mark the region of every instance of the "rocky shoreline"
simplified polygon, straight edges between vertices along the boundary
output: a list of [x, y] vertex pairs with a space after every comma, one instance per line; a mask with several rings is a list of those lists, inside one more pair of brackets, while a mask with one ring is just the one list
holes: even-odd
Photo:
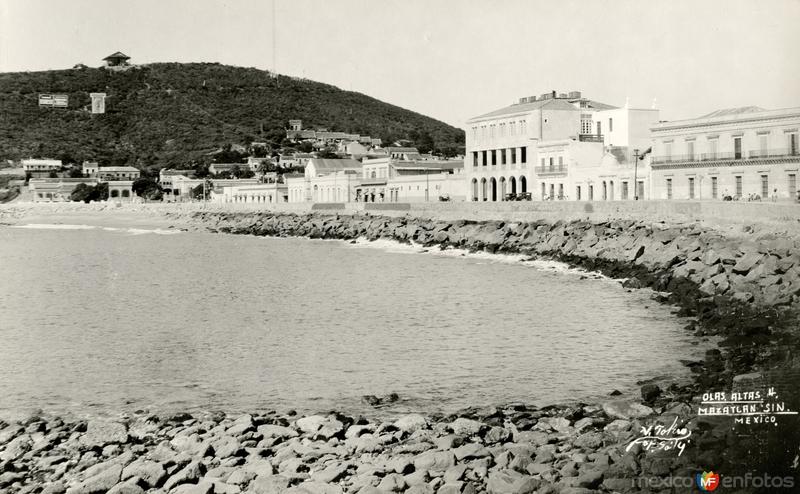
[[[633, 221], [507, 222], [444, 221], [363, 215], [184, 212], [166, 214], [168, 218], [205, 230], [222, 233], [338, 239], [388, 239], [436, 247], [519, 254], [555, 259], [625, 280], [625, 286], [655, 288], [660, 302], [677, 305], [690, 322], [686, 329], [699, 337], [719, 335], [720, 349], [709, 350], [704, 361], [684, 362], [693, 372], [693, 383], [662, 389], [651, 383], [642, 387], [640, 400], [609, 398], [608, 402], [538, 408], [519, 404], [467, 410], [448, 416], [408, 415], [384, 422], [334, 412], [306, 417], [268, 412], [237, 416], [217, 414], [159, 416], [143, 413], [114, 420], [77, 420], [35, 414], [14, 423], [0, 423], [0, 488], [3, 492], [92, 493], [98, 492], [279, 493], [288, 491], [321, 494], [344, 492], [497, 493], [685, 492], [687, 485], [665, 483], [669, 478], [694, 479], [696, 472], [709, 471], [796, 476], [800, 424], [786, 420], [777, 426], [752, 428], [734, 424], [731, 417], [697, 416], [703, 392], [776, 386], [789, 408], [798, 411], [797, 313], [800, 306], [800, 250], [795, 238], [771, 234], [759, 238], [733, 237], [695, 224], [668, 225]], [[640, 438], [657, 425], [668, 431], [684, 428], [691, 433], [690, 441], [646, 443]], [[743, 488], [738, 493], [764, 490]]]

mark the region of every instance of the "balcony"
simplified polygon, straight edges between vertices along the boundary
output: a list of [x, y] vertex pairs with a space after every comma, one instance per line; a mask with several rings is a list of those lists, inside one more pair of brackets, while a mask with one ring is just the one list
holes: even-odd
[[603, 135], [601, 134], [579, 134], [579, 141], [582, 142], [591, 142], [602, 143], [603, 141]]
[[553, 166], [541, 166], [535, 167], [535, 173], [540, 176], [558, 176], [567, 174], [567, 164], [557, 165], [554, 164]]
[[705, 163], [745, 160], [782, 159], [796, 157], [800, 157], [800, 152], [783, 148], [784, 149], [759, 150], [746, 152], [706, 153], [697, 153], [693, 155], [685, 155], [653, 156], [651, 163], [654, 165], [677, 164], [688, 163]]

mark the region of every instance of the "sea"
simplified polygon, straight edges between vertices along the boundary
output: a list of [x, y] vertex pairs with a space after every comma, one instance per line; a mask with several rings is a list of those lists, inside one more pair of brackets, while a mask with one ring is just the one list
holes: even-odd
[[[468, 407], [521, 403], [541, 405], [602, 400], [615, 390], [634, 395], [640, 380], [662, 376], [680, 379], [689, 375], [679, 360], [701, 356], [701, 351], [672, 308], [655, 302], [651, 291], [625, 289], [619, 281], [552, 262], [517, 256], [480, 254], [380, 241], [333, 241], [218, 234], [143, 226], [24, 223], [0, 228], [0, 414], [30, 409], [85, 416], [136, 412], [210, 411], [249, 412], [272, 410], [308, 413], [336, 410], [353, 414], [450, 413]], [[400, 399], [375, 409], [361, 398], [366, 395], [385, 396], [393, 393]]]

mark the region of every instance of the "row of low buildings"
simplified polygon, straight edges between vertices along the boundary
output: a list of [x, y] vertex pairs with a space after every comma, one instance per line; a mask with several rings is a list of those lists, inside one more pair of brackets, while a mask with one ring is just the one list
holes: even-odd
[[695, 119], [661, 122], [658, 109], [620, 108], [590, 100], [576, 92], [552, 93], [520, 99], [516, 104], [470, 119], [467, 126], [465, 168], [469, 201], [501, 201], [524, 194], [535, 200], [581, 200], [686, 199], [749, 199], [794, 200], [798, 198], [797, 175], [800, 158], [798, 151], [798, 129], [800, 125], [800, 108], [773, 110], [750, 107], [721, 110]]
[[69, 201], [72, 193], [78, 185], [82, 183], [92, 186], [102, 183], [107, 183], [109, 188], [109, 200], [132, 201], [135, 197], [132, 190], [133, 182], [140, 177], [140, 171], [134, 167], [120, 166], [102, 167], [93, 162], [84, 162], [80, 170], [83, 177], [75, 178], [51, 176], [62, 171], [63, 166], [60, 160], [46, 159], [28, 159], [22, 161], [22, 169], [32, 177], [28, 182], [28, 189], [34, 202], [58, 202]]
[[255, 183], [245, 183], [223, 184], [214, 180], [214, 189], [218, 192], [212, 197], [219, 202], [246, 203], [274, 203], [278, 202], [301, 203], [315, 202], [324, 203], [368, 202], [410, 202], [452, 200], [466, 200], [466, 191], [462, 160], [406, 159], [418, 153], [409, 149], [407, 153], [398, 153], [394, 158], [389, 156], [362, 160], [313, 158], [308, 161], [303, 172], [283, 175], [283, 182]]

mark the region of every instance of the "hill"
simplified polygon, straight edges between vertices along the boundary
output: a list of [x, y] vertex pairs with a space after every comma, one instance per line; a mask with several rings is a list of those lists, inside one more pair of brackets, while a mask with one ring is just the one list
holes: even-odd
[[[279, 75], [256, 69], [205, 63], [160, 63], [133, 67], [123, 72], [92, 68], [0, 74], [0, 160], [34, 157], [53, 157], [71, 161], [93, 160], [112, 165], [128, 164], [142, 168], [179, 167], [193, 161], [211, 160], [208, 154], [232, 144], [248, 144], [253, 141], [266, 141], [277, 147], [281, 145], [289, 119], [299, 118], [308, 126], [380, 137], [385, 143], [406, 138], [421, 146], [452, 152], [464, 146], [464, 131], [439, 121], [356, 92], [345, 91], [327, 84]], [[69, 107], [65, 109], [38, 107], [39, 93], [69, 94]], [[89, 112], [91, 92], [107, 92], [106, 113], [93, 115]]]

